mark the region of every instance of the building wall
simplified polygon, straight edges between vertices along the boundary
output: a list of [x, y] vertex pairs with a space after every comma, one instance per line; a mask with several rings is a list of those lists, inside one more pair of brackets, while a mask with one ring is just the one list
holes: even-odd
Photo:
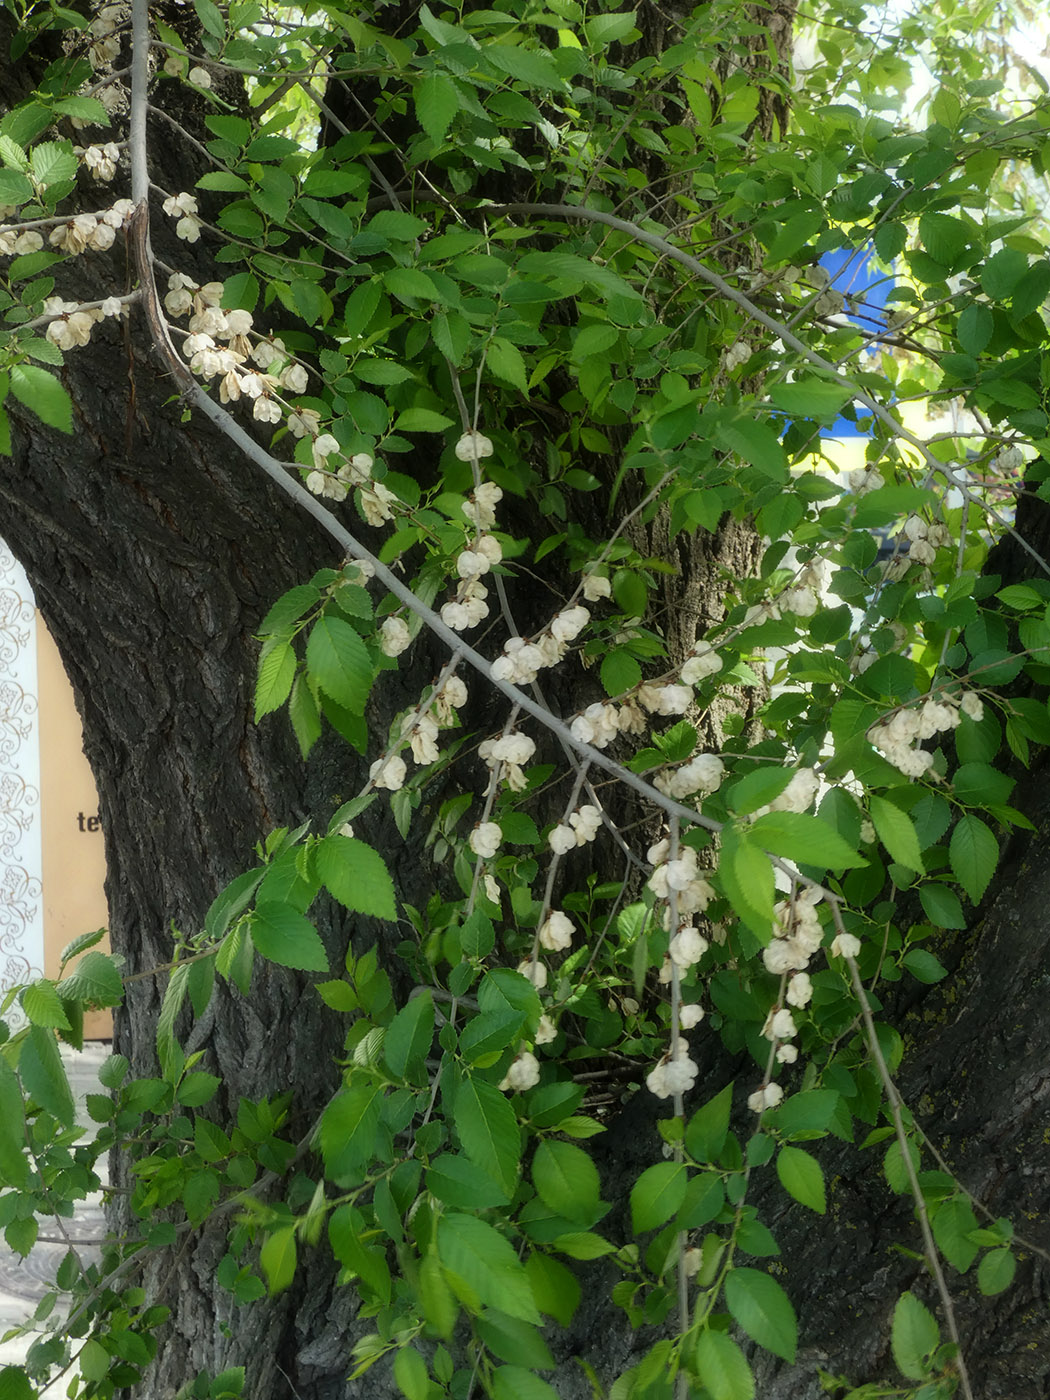
[[[72, 693], [55, 647], [36, 610], [28, 580], [8, 550], [0, 542], [0, 995], [35, 976], [57, 977], [62, 949], [78, 935], [106, 926], [108, 919], [104, 894], [104, 851], [93, 778], [82, 750], [81, 731]], [[85, 1034], [94, 1040], [111, 1036], [109, 1012], [90, 1014], [85, 1020]]]

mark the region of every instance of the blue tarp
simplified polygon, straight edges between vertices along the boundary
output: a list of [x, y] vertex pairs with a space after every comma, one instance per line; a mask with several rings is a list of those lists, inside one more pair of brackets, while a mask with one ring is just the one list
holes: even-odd
[[[857, 249], [840, 249], [824, 253], [820, 258], [820, 265], [827, 270], [831, 278], [830, 288], [862, 303], [858, 315], [847, 309], [844, 314], [852, 322], [870, 333], [884, 325], [887, 298], [894, 285], [893, 279], [875, 265], [875, 251], [873, 245], [869, 244]], [[840, 438], [864, 436], [856, 423], [846, 418], [838, 418], [829, 435]]]

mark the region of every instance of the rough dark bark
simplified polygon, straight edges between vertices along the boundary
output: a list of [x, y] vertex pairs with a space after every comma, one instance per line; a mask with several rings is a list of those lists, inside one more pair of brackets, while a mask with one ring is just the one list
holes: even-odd
[[[905, 1038], [906, 1054], [897, 1083], [918, 1124], [960, 1182], [991, 1216], [976, 1211], [982, 1223], [1006, 1215], [1021, 1237], [1049, 1252], [1048, 1188], [1050, 1156], [1046, 1127], [1050, 1080], [1050, 1023], [1045, 1013], [1050, 982], [1047, 966], [1046, 908], [1050, 899], [1050, 861], [1044, 816], [1041, 832], [1020, 843], [966, 932], [938, 951], [950, 975], [935, 987], [912, 986], [897, 999], [895, 1023]], [[822, 1154], [831, 1190], [828, 1213], [835, 1229], [809, 1230], [783, 1194], [770, 1201], [769, 1223], [782, 1249], [783, 1282], [797, 1303], [805, 1346], [794, 1369], [767, 1367], [759, 1391], [764, 1400], [815, 1400], [824, 1393], [814, 1378], [817, 1365], [861, 1383], [897, 1376], [889, 1346], [889, 1323], [899, 1292], [911, 1287], [937, 1313], [937, 1296], [924, 1266], [899, 1251], [922, 1249], [910, 1199], [892, 1196], [881, 1171], [885, 1144], [861, 1152], [835, 1143]], [[1016, 1282], [995, 1299], [980, 1296], [972, 1270], [964, 1277], [945, 1265], [975, 1395], [1040, 1400], [1050, 1389], [1050, 1325], [1046, 1260], [1021, 1245]], [[1033, 773], [1016, 798], [1023, 811], [1045, 813], [1045, 769]], [[921, 1168], [935, 1171], [939, 1165], [926, 1151]]]
[[[255, 629], [280, 592], [336, 560], [329, 540], [200, 424], [185, 425], [136, 334], [123, 346], [119, 334], [103, 331], [96, 352], [70, 359], [65, 379], [77, 406], [77, 433], [72, 442], [38, 430], [17, 430], [14, 459], [0, 459], [0, 530], [22, 561], [70, 676], [83, 723], [86, 752], [96, 775], [106, 846], [111, 936], [130, 973], [166, 963], [172, 954], [171, 925], [193, 934], [222, 885], [253, 862], [253, 846], [271, 829], [327, 815], [362, 783], [361, 760], [344, 746], [326, 745], [304, 766], [283, 717], [255, 726], [251, 721]], [[307, 980], [260, 962], [247, 999], [218, 987], [209, 1026], [196, 1040], [207, 1052], [204, 1065], [222, 1075], [224, 1102], [293, 1090], [296, 1108], [289, 1132], [303, 1131], [337, 1081], [333, 1057], [342, 1044], [338, 1019], [323, 1008]], [[258, 1383], [280, 1394], [279, 1360], [301, 1395], [315, 1394], [297, 1349], [319, 1337], [294, 1339], [296, 1296], [232, 1320], [217, 1293], [213, 1271], [224, 1250], [221, 1235], [192, 1241], [166, 1294], [176, 1312], [154, 1387], [159, 1395], [225, 1356], [224, 1365], [252, 1362]], [[136, 1074], [156, 1073], [153, 1034], [166, 978], [134, 981], [116, 1020], [115, 1048], [128, 1055]], [[373, 834], [413, 903], [424, 894], [422, 852], [407, 857], [389, 816], [376, 809]], [[322, 927], [336, 969], [352, 936], [375, 938], [333, 916]], [[328, 1271], [322, 1267], [303, 1289], [325, 1287]], [[173, 1261], [160, 1258], [156, 1278], [168, 1276]], [[128, 405], [129, 370], [135, 372], [134, 408]]]
[[[184, 424], [136, 328], [125, 340], [111, 328], [98, 332], [92, 350], [71, 353], [65, 375], [77, 409], [77, 435], [72, 441], [17, 423], [14, 459], [0, 459], [0, 531], [24, 563], [73, 683], [99, 788], [107, 848], [112, 939], [133, 972], [166, 961], [171, 949], [170, 924], [195, 930], [217, 890], [250, 862], [252, 845], [272, 827], [327, 813], [359, 783], [361, 764], [348, 749], [325, 746], [304, 766], [282, 719], [252, 725], [253, 631], [277, 594], [333, 560], [330, 542], [199, 422]], [[952, 978], [908, 1007], [909, 1052], [902, 1089], [953, 1168], [994, 1213], [1011, 1214], [1036, 1241], [1050, 1248], [1044, 1220], [1050, 1164], [1043, 1126], [1050, 1057], [1042, 926], [1050, 891], [1050, 857], [1038, 839], [1017, 857], [997, 896], [960, 944]], [[817, 1400], [816, 1364], [863, 1381], [893, 1374], [887, 1344], [889, 1312], [901, 1287], [923, 1288], [916, 1266], [892, 1250], [895, 1243], [918, 1247], [907, 1204], [888, 1195], [875, 1154], [827, 1153], [834, 1229], [812, 1230], [800, 1211], [770, 1197], [770, 1221], [780, 1241], [787, 1286], [798, 1303], [806, 1349], [797, 1367], [763, 1376], [762, 1400]], [[350, 1289], [335, 1291], [320, 1252], [304, 1264], [295, 1288], [272, 1303], [235, 1310], [213, 1279], [225, 1243], [209, 1231], [153, 1270], [175, 1314], [146, 1394], [167, 1397], [200, 1369], [249, 1364], [252, 1395], [309, 1400], [394, 1393], [382, 1376], [346, 1384], [355, 1305]], [[293, 1089], [299, 1124], [306, 1125], [334, 1081], [340, 1030], [301, 977], [259, 966], [249, 999], [220, 994], [205, 1048], [230, 1100]], [[1026, 1400], [1047, 1394], [1050, 1372], [1045, 1279], [1039, 1259], [1026, 1259], [1018, 1286], [997, 1302], [962, 1300], [961, 1320], [979, 1392]], [[681, 572], [667, 601], [674, 648], [685, 646], [719, 607], [722, 568], [736, 572], [752, 557], [754, 539], [729, 523], [720, 534], [675, 542]], [[591, 1393], [572, 1355], [603, 1352], [602, 1380], [610, 1380], [647, 1345], [607, 1303], [607, 1277], [595, 1269], [574, 1328], [556, 1343], [566, 1361], [557, 1383], [564, 1400]], [[656, 1106], [638, 1097], [603, 1139], [606, 1196], [620, 1202], [657, 1147]], [[117, 1044], [141, 1074], [153, 1069], [153, 1033], [163, 984], [148, 978], [135, 984], [117, 1023]], [[405, 846], [378, 803], [366, 834], [387, 856], [403, 899], [424, 904], [430, 878], [417, 845]], [[418, 652], [413, 671], [388, 684], [374, 717], [377, 729], [431, 677], [434, 657]], [[701, 1100], [739, 1070], [709, 1044]], [[178, 142], [157, 145], [171, 188], [186, 188]], [[323, 929], [335, 960], [354, 930], [333, 917]]]

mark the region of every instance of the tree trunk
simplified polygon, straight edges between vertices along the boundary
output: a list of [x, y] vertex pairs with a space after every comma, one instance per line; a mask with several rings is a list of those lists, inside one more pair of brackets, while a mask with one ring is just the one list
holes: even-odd
[[[24, 565], [73, 684], [99, 792], [106, 843], [112, 942], [132, 974], [167, 962], [172, 950], [171, 926], [193, 933], [220, 887], [251, 863], [253, 844], [274, 827], [324, 818], [360, 786], [363, 764], [347, 747], [323, 744], [304, 765], [282, 716], [253, 725], [251, 703], [258, 623], [278, 594], [334, 560], [331, 542], [198, 419], [184, 424], [136, 323], [123, 340], [109, 322], [90, 349], [70, 353], [63, 376], [75, 403], [77, 436], [70, 440], [17, 421], [13, 459], [0, 458], [0, 531]], [[1050, 1248], [1044, 1223], [1050, 1163], [1043, 1127], [1050, 1055], [1040, 923], [1050, 895], [1050, 857], [1039, 840], [1020, 853], [983, 918], [957, 945], [958, 967], [943, 985], [913, 996], [903, 1091], [935, 1144], [992, 1212], [1032, 1219], [1032, 1238]], [[191, 1235], [180, 1250], [150, 1266], [147, 1291], [174, 1311], [143, 1396], [166, 1399], [201, 1370], [248, 1365], [250, 1395], [307, 1400], [397, 1393], [383, 1376], [347, 1383], [356, 1304], [351, 1288], [336, 1289], [322, 1248], [305, 1257], [293, 1288], [274, 1301], [236, 1308], [214, 1277], [226, 1247], [223, 1226]], [[861, 1381], [894, 1374], [887, 1344], [889, 1312], [901, 1287], [925, 1288], [916, 1265], [890, 1248], [895, 1241], [919, 1248], [907, 1204], [888, 1196], [876, 1153], [826, 1153], [836, 1230], [814, 1231], [785, 1197], [771, 1219], [808, 1348], [798, 1365], [760, 1378], [762, 1400], [817, 1400], [816, 1364]], [[296, 1106], [288, 1137], [308, 1126], [335, 1084], [342, 1029], [302, 977], [259, 962], [248, 998], [218, 990], [200, 1044], [229, 1104], [291, 1090]], [[1024, 1400], [1046, 1394], [1050, 1349], [1041, 1263], [1023, 1261], [1020, 1284], [997, 1301], [961, 1302], [960, 1321], [978, 1391]], [[680, 574], [668, 602], [672, 647], [688, 646], [698, 622], [719, 614], [722, 570], [738, 573], [753, 558], [754, 537], [728, 522], [721, 532], [675, 543]], [[591, 1395], [574, 1355], [591, 1357], [605, 1383], [634, 1361], [652, 1338], [633, 1333], [609, 1301], [604, 1270], [594, 1268], [574, 1327], [555, 1341], [564, 1362], [557, 1383], [562, 1400]], [[604, 1196], [622, 1204], [636, 1174], [658, 1152], [657, 1104], [639, 1095], [605, 1136]], [[403, 843], [384, 803], [376, 803], [361, 834], [385, 854], [402, 900], [422, 907], [433, 884], [417, 830]], [[154, 1038], [164, 976], [133, 982], [116, 1022], [116, 1045], [139, 1075], [155, 1073]], [[412, 665], [388, 676], [371, 718], [378, 733], [435, 673], [435, 656], [417, 641]], [[320, 929], [337, 968], [350, 937], [366, 944], [383, 933], [330, 912]], [[180, 144], [159, 135], [153, 153], [173, 168], [154, 172], [171, 189], [190, 188]], [[711, 1045], [697, 1100], [706, 1098], [739, 1069]], [[115, 267], [96, 260], [77, 274], [102, 284]], [[782, 6], [775, 47], [782, 58], [791, 7]], [[657, 521], [648, 544], [662, 548]], [[779, 117], [771, 98], [763, 118]]]
[[[329, 540], [198, 422], [186, 427], [136, 334], [126, 346], [111, 332], [90, 356], [71, 356], [65, 378], [77, 408], [77, 435], [72, 443], [38, 429], [18, 432], [13, 459], [0, 459], [3, 534], [23, 563], [72, 682], [98, 787], [106, 850], [111, 939], [131, 974], [165, 964], [173, 954], [171, 926], [193, 935], [219, 889], [253, 863], [252, 846], [275, 827], [323, 819], [362, 783], [360, 759], [346, 748], [325, 745], [304, 765], [283, 715], [255, 727], [251, 717], [256, 628], [279, 593], [336, 560]], [[293, 1092], [292, 1139], [304, 1130], [338, 1081], [333, 1056], [341, 1047], [341, 1028], [304, 979], [260, 960], [254, 970], [251, 996], [230, 995], [220, 983], [195, 1043], [207, 1052], [202, 1066], [222, 1076], [221, 1103]], [[225, 1249], [221, 1231], [195, 1238], [177, 1260], [160, 1256], [146, 1281], [175, 1311], [151, 1390], [159, 1396], [178, 1388], [200, 1369], [248, 1363], [268, 1394], [290, 1393], [274, 1366], [283, 1363], [301, 1396], [315, 1394], [295, 1352], [307, 1339], [294, 1340], [296, 1294], [237, 1316], [213, 1276]], [[129, 1057], [134, 1075], [156, 1074], [154, 1035], [167, 973], [130, 983], [125, 1004], [116, 1014], [114, 1048]], [[377, 809], [375, 838], [418, 902], [422, 852], [400, 862], [401, 844], [387, 814]], [[333, 916], [320, 927], [337, 970], [355, 928]], [[330, 1271], [321, 1267], [302, 1289], [327, 1287]], [[116, 1181], [126, 1181], [127, 1162], [118, 1164]], [[134, 405], [129, 404], [129, 375], [134, 374]]]

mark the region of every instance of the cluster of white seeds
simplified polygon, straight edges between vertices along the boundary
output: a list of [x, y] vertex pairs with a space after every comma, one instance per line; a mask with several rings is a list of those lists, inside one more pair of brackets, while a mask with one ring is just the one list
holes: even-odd
[[939, 699], [927, 699], [919, 706], [901, 708], [868, 731], [868, 740], [892, 764], [908, 777], [920, 777], [929, 772], [934, 763], [934, 753], [914, 746], [940, 733], [957, 727], [963, 714], [978, 722], [983, 716], [983, 705], [977, 693], [965, 692], [961, 696], [945, 695]]

